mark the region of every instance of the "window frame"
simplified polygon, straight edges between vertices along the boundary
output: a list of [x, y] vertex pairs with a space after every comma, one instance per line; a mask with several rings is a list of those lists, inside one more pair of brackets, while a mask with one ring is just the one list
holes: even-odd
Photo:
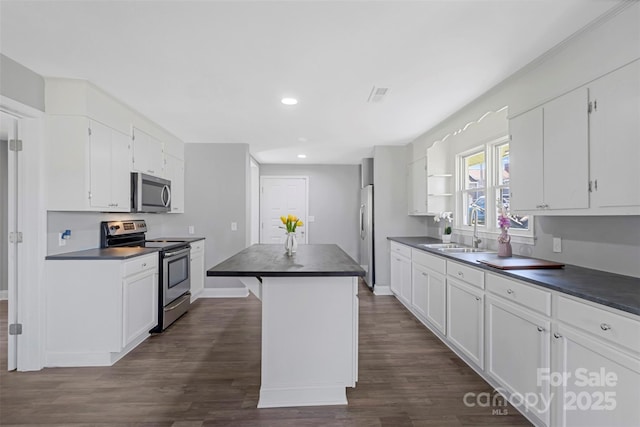
[[[502, 232], [497, 225], [497, 201], [495, 196], [500, 188], [510, 188], [510, 185], [499, 185], [500, 159], [499, 147], [511, 142], [511, 138], [508, 134], [459, 153], [455, 157], [455, 189], [454, 210], [455, 214], [453, 228], [456, 233], [465, 236], [471, 236], [473, 232], [473, 225], [464, 224], [465, 211], [464, 195], [471, 191], [465, 188], [466, 179], [465, 175], [465, 158], [481, 152], [485, 153], [486, 173], [486, 184], [484, 188], [485, 200], [485, 223], [477, 227], [478, 235], [494, 239]], [[535, 244], [534, 217], [529, 214], [528, 230], [510, 228], [509, 233], [512, 237], [512, 243]]]

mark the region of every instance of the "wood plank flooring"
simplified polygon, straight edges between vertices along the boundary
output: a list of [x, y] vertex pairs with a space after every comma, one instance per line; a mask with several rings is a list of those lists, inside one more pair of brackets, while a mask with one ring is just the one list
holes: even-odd
[[114, 366], [99, 368], [51, 368], [36, 372], [6, 372], [6, 301], [0, 302], [0, 426], [156, 426], [161, 427], [240, 426], [460, 426], [483, 425], [520, 426], [531, 424], [511, 406], [506, 407], [507, 415], [493, 415], [491, 407], [467, 407], [462, 400], [466, 392], [493, 392], [492, 388], [420, 323], [393, 297], [374, 297], [365, 285], [360, 286], [360, 326], [359, 381], [355, 389], [347, 389], [349, 406], [257, 409], [260, 379], [261, 304], [254, 296], [244, 299], [201, 299], [195, 302], [189, 313], [161, 335], [151, 337]]

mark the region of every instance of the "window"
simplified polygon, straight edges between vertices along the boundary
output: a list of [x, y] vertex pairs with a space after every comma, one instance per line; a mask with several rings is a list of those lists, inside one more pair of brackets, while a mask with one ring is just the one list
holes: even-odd
[[477, 220], [477, 230], [482, 230], [486, 233], [500, 233], [498, 222], [499, 216], [503, 212], [509, 217], [510, 223], [509, 235], [533, 236], [529, 216], [521, 216], [513, 214], [509, 211], [510, 192], [509, 188], [510, 178], [509, 146], [508, 137], [503, 137], [457, 156], [458, 162], [457, 199], [456, 197], [457, 216], [461, 220], [456, 222], [456, 229], [461, 230], [470, 229]]

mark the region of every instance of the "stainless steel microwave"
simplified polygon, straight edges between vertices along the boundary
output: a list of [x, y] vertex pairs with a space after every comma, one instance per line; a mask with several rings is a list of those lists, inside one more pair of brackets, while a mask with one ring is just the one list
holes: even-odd
[[141, 173], [131, 173], [131, 212], [153, 213], [170, 212], [171, 208], [171, 182], [168, 180]]

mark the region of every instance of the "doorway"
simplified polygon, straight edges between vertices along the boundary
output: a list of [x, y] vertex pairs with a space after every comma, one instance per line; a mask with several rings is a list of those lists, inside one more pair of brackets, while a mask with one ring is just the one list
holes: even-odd
[[16, 300], [17, 296], [16, 279], [16, 252], [17, 237], [14, 233], [17, 229], [18, 212], [17, 207], [17, 165], [17, 156], [14, 151], [16, 141], [18, 141], [18, 118], [0, 111], [0, 238], [2, 242], [0, 246], [0, 324], [2, 328], [0, 347], [0, 369], [15, 370], [17, 363], [17, 336], [8, 334], [8, 324], [17, 323]]
[[284, 243], [285, 232], [282, 228], [281, 216], [294, 215], [303, 221], [304, 226], [297, 229], [298, 243], [308, 243], [307, 215], [308, 211], [308, 177], [266, 176], [261, 176], [260, 181], [260, 243]]

